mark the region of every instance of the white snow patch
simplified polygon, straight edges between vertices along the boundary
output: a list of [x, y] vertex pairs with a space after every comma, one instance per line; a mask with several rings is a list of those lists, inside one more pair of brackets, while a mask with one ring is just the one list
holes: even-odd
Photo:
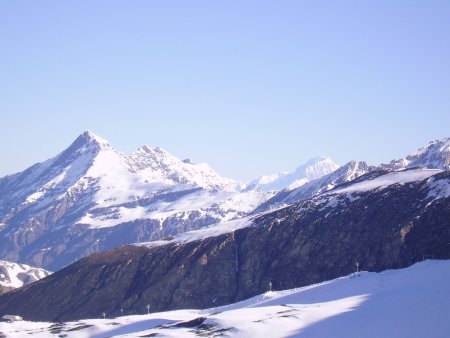
[[328, 192], [325, 194], [338, 194], [342, 193], [363, 192], [373, 190], [379, 188], [384, 188], [396, 184], [403, 184], [416, 181], [421, 181], [430, 177], [438, 173], [442, 172], [442, 170], [428, 169], [417, 169], [413, 170], [410, 170], [393, 172], [377, 177], [373, 179], [355, 183], [347, 187]]
[[428, 195], [426, 199], [431, 198], [434, 200], [450, 197], [450, 183], [447, 179], [443, 179], [437, 180], [433, 178], [431, 178], [429, 184], [430, 186], [430, 190]]
[[161, 240], [149, 242], [136, 243], [135, 245], [142, 245], [146, 246], [151, 247], [159, 246], [171, 243], [184, 243], [207, 238], [214, 237], [227, 233], [230, 233], [236, 230], [251, 226], [253, 223], [253, 217], [245, 217], [239, 219], [231, 220], [215, 224], [208, 227], [204, 228], [183, 233], [170, 240]]
[[267, 199], [267, 195], [262, 192], [254, 190], [246, 192], [200, 190], [187, 194], [172, 201], [159, 200], [144, 207], [139, 206], [131, 207], [117, 206], [119, 207], [109, 207], [108, 211], [100, 215], [89, 213], [89, 212], [78, 221], [79, 224], [86, 224], [93, 228], [100, 228], [111, 227], [126, 222], [143, 219], [152, 219], [162, 222], [169, 217], [176, 216], [182, 219], [187, 219], [190, 213], [195, 212], [213, 217], [223, 221], [227, 221], [239, 217], [253, 210], [261, 203]]

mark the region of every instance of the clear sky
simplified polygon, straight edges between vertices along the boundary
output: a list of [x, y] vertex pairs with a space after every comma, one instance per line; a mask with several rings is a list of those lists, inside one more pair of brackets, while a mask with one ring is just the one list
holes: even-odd
[[65, 148], [84, 130], [90, 130], [109, 141], [116, 149], [128, 153], [143, 145], [160, 146], [180, 158], [189, 158], [196, 162], [206, 162], [223, 176], [244, 180], [284, 170], [292, 170], [313, 156], [326, 155], [341, 165], [353, 158], [375, 164], [403, 156], [432, 140], [450, 136], [450, 1], [333, 1], [263, 1], [139, 1], [127, 0], [27, 1], [0, 1], [0, 176], [23, 170], [30, 165], [54, 156]]

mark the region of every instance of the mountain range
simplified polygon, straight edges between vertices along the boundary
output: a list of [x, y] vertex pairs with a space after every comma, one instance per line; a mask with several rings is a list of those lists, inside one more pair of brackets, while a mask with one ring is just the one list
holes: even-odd
[[[251, 212], [275, 193], [267, 192], [254, 185], [243, 189], [239, 182], [221, 177], [206, 164], [195, 164], [188, 160], [181, 161], [159, 147], [153, 148], [143, 146], [129, 156], [117, 151], [105, 140], [88, 131], [80, 135], [68, 148], [52, 159], [36, 164], [24, 171], [0, 179], [0, 258], [46, 268], [54, 271], [84, 256], [124, 244], [159, 239], [220, 222], [239, 218]], [[334, 170], [337, 166], [328, 159], [318, 158], [288, 175], [287, 185], [295, 181], [315, 179]], [[278, 187], [287, 187], [278, 182]]]
[[0, 179], [1, 207], [0, 254], [13, 261], [30, 261], [39, 266], [54, 267], [54, 273], [38, 281], [0, 296], [0, 315], [12, 313], [34, 320], [62, 321], [98, 317], [102, 312], [111, 316], [138, 313], [149, 303], [154, 311], [188, 308], [204, 308], [230, 304], [265, 292], [267, 288], [286, 289], [310, 285], [351, 273], [357, 264], [365, 270], [374, 271], [405, 267], [427, 258], [450, 259], [448, 221], [450, 217], [450, 138], [432, 142], [405, 158], [376, 166], [354, 161], [339, 167], [326, 158], [318, 158], [281, 177], [289, 177], [277, 192], [258, 179], [245, 187], [235, 181], [222, 178], [206, 165], [179, 160], [160, 148], [141, 147], [137, 152], [127, 155], [117, 152], [108, 142], [86, 131], [68, 148], [54, 158], [33, 166], [23, 172]]
[[233, 303], [267, 291], [269, 284], [279, 290], [309, 285], [352, 273], [357, 261], [364, 270], [375, 271], [405, 267], [426, 258], [450, 259], [448, 221], [450, 217], [450, 171], [435, 169], [414, 168], [401, 171], [374, 171], [354, 181], [317, 196], [274, 211], [213, 225], [159, 241], [124, 246], [84, 258], [33, 284], [0, 296], [0, 313], [17, 313], [31, 320], [61, 321], [97, 317], [104, 312], [111, 316], [121, 315], [122, 310], [132, 315], [150, 303], [154, 312], [184, 308], [205, 308]]
[[371, 166], [364, 162], [351, 161], [340, 167], [329, 158], [319, 157], [309, 161], [292, 172], [261, 177], [245, 185], [234, 180], [223, 178], [206, 164], [195, 164], [188, 160], [179, 160], [161, 148], [144, 146], [128, 155], [118, 152], [106, 140], [88, 131], [81, 134], [68, 148], [52, 159], [36, 164], [22, 172], [0, 178], [0, 258], [8, 261], [25, 263], [30, 265], [55, 271], [85, 256], [127, 244], [158, 240], [216, 224], [240, 219], [248, 215], [255, 215], [315, 197], [340, 185], [354, 181], [373, 172], [421, 168], [450, 170], [450, 138], [432, 142], [405, 158], [376, 166]]
[[282, 205], [288, 205], [317, 195], [334, 188], [339, 185], [349, 182], [351, 182], [359, 177], [374, 171], [382, 170], [386, 171], [403, 170], [413, 168], [422, 168], [437, 169], [446, 171], [450, 170], [450, 138], [446, 138], [440, 141], [433, 141], [421, 148], [417, 151], [403, 158], [397, 160], [393, 160], [387, 164], [381, 164], [378, 166], [369, 165], [363, 161], [350, 161], [329, 174], [323, 175], [294, 189], [287, 188], [280, 191], [268, 200], [259, 206], [255, 211], [262, 211]]

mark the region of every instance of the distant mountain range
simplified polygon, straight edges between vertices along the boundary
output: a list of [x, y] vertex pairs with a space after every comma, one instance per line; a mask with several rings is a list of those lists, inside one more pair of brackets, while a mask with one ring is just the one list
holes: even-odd
[[25, 263], [55, 271], [85, 256], [126, 244], [158, 240], [216, 224], [240, 219], [246, 216], [268, 211], [316, 196], [371, 172], [401, 170], [417, 167], [444, 170], [449, 168], [449, 138], [433, 142], [413, 154], [385, 165], [374, 167], [362, 162], [350, 162], [340, 167], [327, 157], [316, 158], [299, 167], [295, 171], [260, 178], [245, 186], [234, 180], [223, 178], [205, 164], [194, 164], [187, 160], [182, 161], [160, 148], [141, 147], [135, 152], [129, 155], [118, 152], [105, 140], [90, 132], [84, 132], [64, 151], [52, 159], [36, 164], [22, 172], [0, 178], [0, 258], [10, 261]]
[[359, 162], [351, 161], [335, 170], [316, 179], [306, 183], [297, 188], [293, 189], [288, 188], [280, 191], [271, 198], [259, 206], [255, 211], [262, 211], [277, 207], [281, 205], [287, 205], [316, 196], [324, 192], [332, 189], [339, 185], [353, 181], [359, 177], [374, 171], [384, 171], [403, 170], [413, 168], [423, 168], [445, 170], [450, 170], [450, 138], [446, 138], [440, 141], [433, 141], [421, 148], [416, 152], [403, 158], [398, 160], [394, 160], [387, 164], [382, 164], [378, 166], [372, 166], [363, 161]]

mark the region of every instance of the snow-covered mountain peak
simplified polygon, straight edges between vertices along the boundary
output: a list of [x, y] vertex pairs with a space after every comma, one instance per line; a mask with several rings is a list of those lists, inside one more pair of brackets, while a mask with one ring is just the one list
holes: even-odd
[[[238, 183], [233, 180], [222, 177], [204, 163], [197, 164], [180, 160], [162, 148], [143, 146], [129, 156], [117, 151], [105, 140], [90, 132], [84, 132], [66, 149], [55, 157], [19, 173], [0, 179], [0, 231], [5, 228], [21, 237], [17, 240], [28, 245], [29, 238], [28, 231], [34, 232], [43, 228], [47, 231], [70, 231], [79, 232], [78, 228], [90, 227], [94, 228], [111, 227], [133, 221], [138, 226], [146, 225], [145, 232], [148, 239], [186, 229], [202, 227], [215, 222], [240, 216], [251, 211], [266, 198], [263, 192], [255, 191], [241, 194]], [[140, 230], [132, 228], [134, 239], [139, 241], [142, 237]], [[41, 244], [45, 250], [55, 250], [52, 244]]]
[[263, 176], [249, 183], [249, 185], [255, 185], [260, 187], [264, 191], [273, 191], [287, 189], [291, 190], [299, 187], [307, 183], [307, 182], [315, 180], [334, 171], [340, 167], [329, 158], [324, 156], [320, 156], [311, 159], [304, 164], [298, 167], [292, 172], [283, 172], [276, 174]]
[[309, 180], [314, 180], [319, 178], [334, 171], [340, 167], [329, 158], [324, 156], [323, 156], [317, 157], [310, 160], [302, 166], [298, 167], [295, 171], [299, 173], [304, 173], [305, 177]]
[[77, 145], [79, 147], [85, 147], [87, 148], [100, 150], [101, 149], [108, 149], [112, 148], [112, 147], [108, 141], [104, 139], [90, 131], [86, 131], [81, 134], [78, 137], [73, 143], [73, 145]]
[[205, 163], [195, 164], [189, 161], [183, 161], [172, 155], [161, 147], [152, 148], [146, 145], [141, 147], [135, 152], [129, 155], [127, 159], [132, 172], [139, 173], [147, 176], [147, 181], [162, 180], [168, 180], [176, 184], [184, 184], [193, 187], [200, 187], [208, 189], [215, 189], [233, 191], [236, 184], [234, 180], [223, 178], [212, 169]]

